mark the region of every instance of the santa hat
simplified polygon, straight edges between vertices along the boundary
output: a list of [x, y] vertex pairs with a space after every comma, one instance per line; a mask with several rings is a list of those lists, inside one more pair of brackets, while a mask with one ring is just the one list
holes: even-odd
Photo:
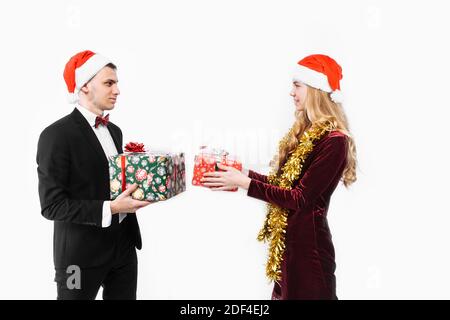
[[319, 54], [314, 54], [304, 58], [298, 62], [294, 72], [293, 81], [298, 81], [315, 88], [330, 93], [330, 98], [336, 103], [340, 103], [344, 100], [340, 88], [340, 81], [342, 78], [342, 68], [335, 60], [328, 56]]
[[78, 93], [83, 86], [90, 80], [105, 66], [111, 62], [110, 60], [97, 53], [87, 50], [78, 53], [72, 57], [70, 59], [67, 63], [64, 70], [64, 77], [69, 93], [69, 103], [76, 103], [79, 99]]

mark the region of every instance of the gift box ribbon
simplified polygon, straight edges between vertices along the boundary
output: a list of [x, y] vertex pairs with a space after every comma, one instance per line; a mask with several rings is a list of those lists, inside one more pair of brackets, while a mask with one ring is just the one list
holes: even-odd
[[122, 191], [123, 193], [126, 189], [126, 180], [125, 163], [125, 156], [121, 156], [121, 168], [122, 186]]

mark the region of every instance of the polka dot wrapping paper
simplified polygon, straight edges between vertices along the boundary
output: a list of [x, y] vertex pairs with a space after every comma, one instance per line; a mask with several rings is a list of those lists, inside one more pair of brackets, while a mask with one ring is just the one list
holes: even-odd
[[184, 153], [171, 153], [134, 152], [120, 154], [109, 158], [110, 188], [110, 193], [112, 201], [116, 198], [133, 183], [137, 183], [138, 187], [132, 194], [133, 199], [154, 202], [168, 199], [186, 190], [185, 171], [185, 160]]

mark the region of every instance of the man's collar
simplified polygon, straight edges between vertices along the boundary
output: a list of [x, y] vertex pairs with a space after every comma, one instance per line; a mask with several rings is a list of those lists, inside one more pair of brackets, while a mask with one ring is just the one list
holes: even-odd
[[76, 104], [76, 107], [80, 112], [86, 119], [91, 127], [93, 127], [95, 126], [95, 122], [97, 115], [86, 108], [80, 105], [81, 104]]

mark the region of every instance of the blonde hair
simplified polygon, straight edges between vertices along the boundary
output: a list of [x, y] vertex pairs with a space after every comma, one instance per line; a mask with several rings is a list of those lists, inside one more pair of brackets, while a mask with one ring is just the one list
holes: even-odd
[[347, 162], [341, 178], [345, 186], [347, 187], [356, 181], [356, 167], [357, 163], [356, 154], [356, 148], [353, 137], [350, 133], [347, 118], [341, 104], [333, 102], [330, 98], [329, 93], [307, 86], [307, 92], [304, 104], [304, 111], [296, 111], [295, 115], [296, 119], [291, 129], [286, 136], [287, 145], [279, 150], [279, 154], [275, 156], [271, 162], [277, 174], [281, 174], [281, 168], [287, 160], [289, 156], [297, 146], [304, 131], [310, 128], [312, 124], [324, 121], [329, 121], [332, 125], [333, 129], [342, 133], [347, 136], [347, 141], [348, 145], [347, 152]]

